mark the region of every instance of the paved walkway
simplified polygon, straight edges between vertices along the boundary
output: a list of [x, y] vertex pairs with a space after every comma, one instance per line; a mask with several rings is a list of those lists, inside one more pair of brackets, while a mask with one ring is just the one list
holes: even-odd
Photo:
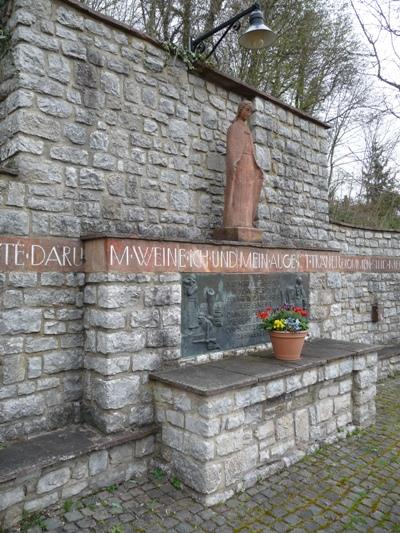
[[179, 480], [160, 479], [160, 472], [154, 471], [149, 481], [143, 484], [128, 482], [118, 487], [112, 486], [93, 496], [66, 502], [62, 510], [48, 518], [36, 517], [36, 526], [26, 524], [24, 530], [33, 533], [41, 532], [46, 525], [48, 531], [65, 532], [128, 533], [135, 532], [156, 533], [161, 532], [188, 533], [193, 531], [226, 533], [235, 532], [291, 532], [295, 533], [320, 531], [329, 532], [400, 532], [400, 376], [379, 386], [377, 426], [353, 436], [337, 444], [326, 447], [283, 472], [279, 473], [223, 504], [208, 509], [190, 499], [180, 487]]

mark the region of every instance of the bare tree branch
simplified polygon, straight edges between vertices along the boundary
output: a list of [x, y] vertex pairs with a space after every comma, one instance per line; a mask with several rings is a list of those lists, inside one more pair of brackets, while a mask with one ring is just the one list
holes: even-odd
[[[385, 31], [391, 36], [393, 51], [397, 58], [399, 57], [397, 51], [400, 46], [400, 41], [396, 45], [394, 42], [394, 38], [399, 36], [400, 31], [395, 28], [391, 25], [389, 17], [384, 13], [381, 5], [375, 0], [367, 4], [370, 9], [370, 13], [374, 14], [377, 25], [377, 35], [375, 36], [367, 29], [367, 25], [356, 6], [354, 0], [349, 0], [360, 27], [366, 39], [369, 44], [374, 58], [376, 62], [377, 76], [379, 80], [400, 92], [400, 82], [393, 79], [384, 73], [382, 55], [378, 48], [377, 44], [382, 32]], [[388, 0], [388, 9], [391, 10], [391, 0]]]

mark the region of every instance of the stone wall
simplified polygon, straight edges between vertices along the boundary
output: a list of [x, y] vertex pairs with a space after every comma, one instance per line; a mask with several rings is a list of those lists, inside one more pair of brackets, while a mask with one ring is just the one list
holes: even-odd
[[[225, 140], [227, 128], [235, 115], [238, 103], [250, 91], [238, 83], [234, 92], [187, 71], [186, 66], [163, 50], [157, 43], [121, 26], [117, 29], [98, 18], [76, 8], [72, 2], [39, 0], [35, 3], [19, 0], [14, 2], [10, 26], [12, 31], [11, 51], [20, 101], [19, 109], [10, 109], [2, 125], [3, 131], [13, 131], [14, 138], [3, 143], [1, 160], [19, 170], [19, 183], [28, 182], [33, 194], [26, 197], [21, 206], [30, 217], [29, 232], [38, 235], [78, 236], [85, 233], [114, 232], [159, 238], [207, 238], [222, 222]], [[316, 246], [326, 241], [328, 216], [326, 172], [326, 129], [321, 123], [253, 91], [256, 111], [252, 121], [258, 159], [267, 176], [259, 214], [266, 242]], [[11, 224], [5, 231], [14, 234]]]
[[398, 256], [400, 255], [400, 243], [399, 232], [392, 230], [378, 230], [354, 227], [344, 224], [331, 223], [329, 227], [329, 235], [331, 239], [330, 246], [350, 255], [352, 254]]
[[[162, 459], [168, 463], [179, 478], [193, 490], [194, 496], [210, 506], [230, 498], [236, 492], [253, 485], [258, 481], [299, 460], [307, 453], [314, 451], [323, 443], [332, 442], [354, 430], [374, 423], [377, 370], [377, 354], [373, 352], [348, 358], [312, 368], [309, 364], [307, 369], [295, 368], [284, 377], [273, 377], [259, 376], [258, 385], [245, 386], [246, 375], [242, 374], [243, 384], [229, 387], [215, 394], [207, 390], [208, 383], [216, 383], [204, 373], [195, 379], [199, 392], [187, 389], [184, 376], [177, 371], [174, 383], [167, 384], [163, 373], [155, 376], [155, 396], [157, 420], [162, 426], [160, 442]], [[211, 367], [211, 374], [218, 369]], [[171, 383], [175, 378], [168, 376]]]
[[[399, 273], [367, 273], [363, 272], [349, 273], [330, 272], [332, 273], [310, 274], [310, 303], [312, 323], [311, 332], [316, 337], [331, 338], [374, 344], [399, 344], [400, 310], [400, 300]], [[377, 322], [372, 322], [372, 309], [374, 304], [378, 304], [380, 308], [380, 316]]]
[[[0, 161], [7, 159], [10, 155], [8, 149], [15, 145], [14, 137], [18, 129], [16, 111], [25, 106], [25, 96], [18, 90], [17, 73], [17, 67], [14, 61], [12, 47], [9, 41], [8, 37], [12, 31], [14, 24], [10, 17], [12, 8], [11, 4], [6, 2], [1, 4], [0, 11], [0, 18], [3, 34], [6, 38], [2, 40], [0, 64]], [[4, 176], [0, 176], [0, 190], [3, 189], [4, 180]]]
[[0, 274], [1, 293], [0, 298], [0, 441], [11, 440], [34, 433], [57, 428], [71, 422], [77, 422], [80, 418], [80, 403], [82, 396], [82, 385], [81, 370], [83, 357], [82, 286], [84, 282], [84, 274], [68, 273], [9, 272]]
[[157, 42], [119, 23], [92, 13], [73, 0], [39, 1], [16, 0], [8, 3], [6, 20], [12, 35], [11, 46], [1, 62], [2, 74], [0, 114], [0, 160], [20, 173], [10, 183], [0, 175], [0, 185], [3, 190], [10, 189], [1, 206], [1, 229], [5, 234], [72, 236], [102, 232], [166, 238], [207, 239], [221, 222], [223, 195], [225, 137], [227, 128], [235, 114], [238, 102], [244, 97], [253, 98], [256, 110], [251, 122], [258, 159], [267, 176], [258, 214], [267, 244], [303, 247], [328, 246], [349, 253], [398, 253], [400, 241], [394, 232], [377, 232], [329, 224], [326, 171], [327, 131], [323, 124], [247, 86], [213, 73], [214, 82], [208, 81], [207, 68], [198, 74], [189, 73], [180, 61], [166, 53]]
[[388, 347], [381, 349], [378, 353], [379, 358], [378, 371], [378, 381], [383, 381], [396, 375], [400, 372], [400, 349], [398, 345], [393, 347]]
[[[251, 122], [258, 158], [266, 177], [259, 213], [259, 223], [268, 244], [303, 247], [327, 246], [350, 253], [398, 253], [400, 242], [396, 234], [329, 225], [326, 170], [327, 132], [323, 124], [269, 97], [225, 77], [212, 75], [219, 83], [208, 81], [206, 73], [191, 74], [180, 61], [166, 53], [157, 42], [120, 24], [94, 14], [70, 0], [28, 2], [18, 0], [8, 3], [8, 25], [12, 34], [11, 47], [1, 63], [3, 81], [0, 88], [0, 161], [18, 169], [19, 175], [13, 182], [10, 202], [19, 202], [2, 226], [4, 233], [67, 236], [101, 232], [137, 235], [154, 238], [206, 239], [221, 222], [223, 198], [225, 137], [227, 128], [235, 114], [238, 102], [244, 97], [253, 98], [256, 110]], [[7, 182], [0, 177], [0, 187], [7, 188]]]

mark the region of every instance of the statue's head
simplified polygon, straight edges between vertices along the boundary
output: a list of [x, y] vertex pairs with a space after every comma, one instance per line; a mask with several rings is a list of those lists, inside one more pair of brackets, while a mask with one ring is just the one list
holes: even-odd
[[239, 103], [237, 114], [235, 119], [238, 119], [246, 120], [250, 117], [253, 112], [253, 105], [251, 101], [249, 100], [244, 100]]

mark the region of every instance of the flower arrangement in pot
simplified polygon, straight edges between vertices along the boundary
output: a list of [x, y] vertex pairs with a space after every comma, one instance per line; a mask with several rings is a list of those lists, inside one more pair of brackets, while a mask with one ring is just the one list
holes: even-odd
[[274, 354], [277, 359], [289, 361], [296, 360], [300, 358], [305, 339], [308, 333], [309, 325], [308, 318], [308, 312], [304, 308], [286, 304], [276, 308], [268, 307], [264, 310], [257, 313], [257, 317], [261, 319], [261, 328], [269, 332]]

